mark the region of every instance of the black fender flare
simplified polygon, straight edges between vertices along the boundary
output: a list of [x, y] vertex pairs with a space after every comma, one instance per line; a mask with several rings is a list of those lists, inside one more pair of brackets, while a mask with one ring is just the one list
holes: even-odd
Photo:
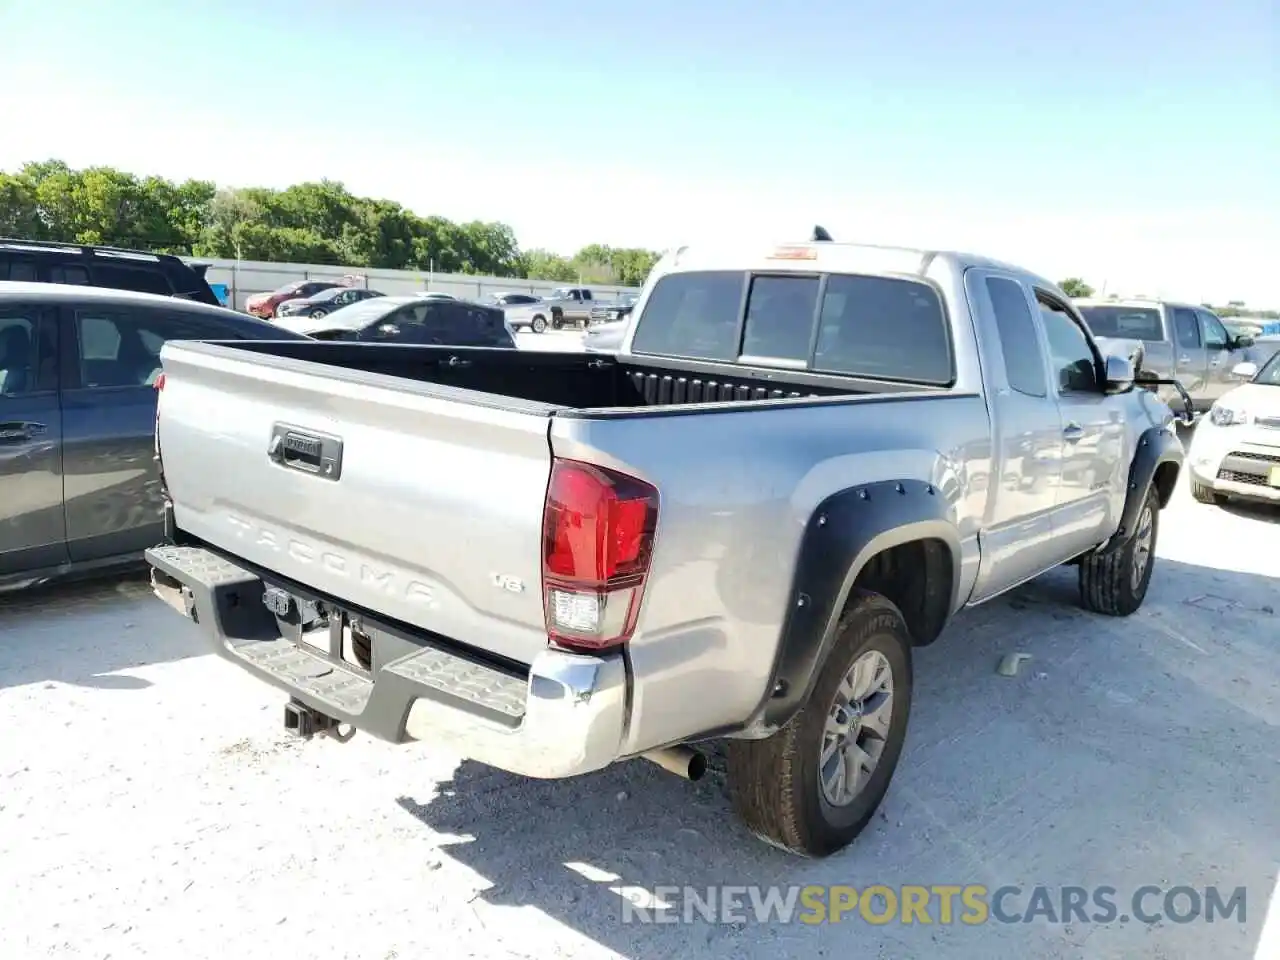
[[1149, 489], [1163, 464], [1174, 463], [1174, 483], [1169, 483], [1165, 489], [1159, 489], [1161, 509], [1168, 504], [1184, 459], [1184, 452], [1181, 442], [1174, 433], [1160, 426], [1153, 426], [1144, 431], [1139, 437], [1129, 471], [1124, 505], [1117, 530], [1097, 552], [1107, 554], [1126, 544], [1136, 526], [1141, 509], [1146, 500]]
[[855, 581], [869, 560], [881, 551], [915, 540], [938, 539], [946, 544], [952, 555], [947, 614], [956, 608], [960, 581], [960, 536], [950, 517], [951, 504], [934, 483], [905, 479], [873, 483], [840, 491], [823, 500], [810, 516], [801, 539], [786, 616], [763, 699], [746, 727], [767, 734], [785, 725], [806, 702], [836, 640], [836, 627]]

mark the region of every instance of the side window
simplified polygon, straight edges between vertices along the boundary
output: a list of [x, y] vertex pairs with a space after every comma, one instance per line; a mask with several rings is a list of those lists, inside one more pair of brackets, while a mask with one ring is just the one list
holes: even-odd
[[1187, 308], [1175, 307], [1173, 311], [1173, 321], [1178, 346], [1185, 348], [1199, 348], [1202, 344], [1200, 327], [1195, 312]]
[[702, 360], [730, 361], [737, 356], [738, 317], [745, 277], [741, 271], [706, 271], [669, 274], [658, 280], [637, 323], [632, 348], [634, 352]]
[[55, 390], [57, 386], [57, 338], [56, 315], [37, 306], [6, 306], [0, 309], [0, 397], [14, 397]]
[[228, 339], [236, 337], [234, 332], [217, 324], [182, 316], [160, 316], [140, 311], [86, 309], [76, 311], [76, 330], [79, 353], [81, 386], [86, 388], [151, 386], [161, 369], [159, 354], [163, 343], [171, 339]]
[[515, 345], [506, 326], [504, 316], [500, 310], [493, 310], [477, 306], [465, 307], [467, 325], [471, 334], [471, 339], [465, 342], [480, 346], [493, 347], [514, 347]]
[[1051, 365], [1057, 373], [1059, 393], [1099, 393], [1097, 374], [1096, 360], [1084, 331], [1069, 314], [1048, 302], [1040, 300], [1040, 312], [1049, 346]]
[[825, 289], [813, 368], [819, 371], [873, 378], [949, 385], [953, 381], [952, 356], [947, 323], [940, 298], [932, 287], [919, 281], [877, 276], [830, 275]]
[[87, 270], [84, 266], [73, 264], [53, 265], [50, 269], [50, 282], [78, 285], [89, 285], [89, 275]]
[[1231, 341], [1231, 337], [1225, 327], [1216, 317], [1203, 311], [1198, 311], [1202, 327], [1205, 347], [1211, 350], [1225, 350]]
[[35, 262], [17, 257], [0, 257], [0, 280], [6, 280], [18, 282], [38, 282], [38, 274]]
[[581, 294], [582, 300], [587, 301], [593, 301], [593, 296], [592, 291], [584, 289]]
[[1046, 397], [1048, 392], [1043, 363], [1043, 353], [1036, 330], [1034, 318], [1022, 285], [1013, 280], [999, 277], [987, 277], [986, 288], [990, 298], [1001, 344], [1007, 381], [1013, 390], [1029, 396]]
[[814, 316], [820, 282], [816, 277], [794, 276], [756, 276], [751, 282], [742, 348], [743, 356], [789, 360], [806, 364], [809, 358]]
[[107, 263], [94, 263], [92, 270], [93, 285], [103, 287], [170, 296], [174, 292], [167, 278], [159, 271]]

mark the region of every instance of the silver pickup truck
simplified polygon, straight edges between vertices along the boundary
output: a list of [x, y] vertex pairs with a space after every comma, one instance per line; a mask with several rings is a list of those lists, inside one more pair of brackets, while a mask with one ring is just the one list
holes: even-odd
[[725, 737], [733, 806], [757, 836], [800, 854], [824, 856], [853, 841], [881, 803], [903, 747], [912, 697], [912, 647], [934, 642], [954, 615], [1061, 564], [1077, 564], [1081, 602], [1102, 615], [1129, 616], [1142, 604], [1153, 570], [1160, 511], [1171, 499], [1183, 457], [1169, 406], [1135, 384], [1129, 361], [1101, 355], [1071, 302], [1056, 285], [1013, 266], [966, 255], [812, 241], [736, 252], [679, 247], [657, 264], [618, 355], [313, 342], [165, 344], [157, 417], [157, 455], [166, 494], [166, 543], [148, 551], [156, 593], [200, 624], [218, 655], [288, 694], [284, 722], [294, 732], [446, 743], [468, 758], [534, 778], [564, 778], [641, 756], [692, 779], [706, 770], [699, 743]]
[[[1177, 379], [1186, 390], [1199, 414], [1207, 411], [1224, 394], [1243, 382], [1231, 373], [1237, 364], [1253, 359], [1248, 352], [1254, 343], [1253, 337], [1233, 335], [1213, 312], [1203, 306], [1160, 300], [1142, 300], [1075, 299], [1074, 303], [1103, 348], [1120, 353], [1140, 348], [1141, 370], [1161, 377]], [[1173, 394], [1167, 387], [1158, 392], [1168, 400]]]

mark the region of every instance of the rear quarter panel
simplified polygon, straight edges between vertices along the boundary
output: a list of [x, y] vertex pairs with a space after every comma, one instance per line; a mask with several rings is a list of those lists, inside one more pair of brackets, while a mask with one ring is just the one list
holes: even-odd
[[984, 509], [992, 451], [985, 402], [976, 392], [960, 395], [872, 396], [833, 402], [780, 401], [744, 409], [624, 418], [552, 419], [552, 452], [615, 467], [658, 485], [661, 503], [651, 577], [630, 654], [634, 678], [633, 713], [624, 753], [631, 754], [690, 735], [740, 723], [757, 707], [767, 688], [793, 586], [793, 577], [804, 528], [815, 507], [832, 494], [860, 484], [908, 478], [931, 481], [942, 495], [959, 537], [962, 601], [977, 574], [978, 526]]

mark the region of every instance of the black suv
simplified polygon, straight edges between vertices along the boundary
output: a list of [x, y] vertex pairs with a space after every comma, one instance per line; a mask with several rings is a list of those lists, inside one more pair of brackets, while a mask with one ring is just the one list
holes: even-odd
[[179, 297], [216, 306], [221, 305], [205, 278], [206, 264], [190, 264], [173, 255], [109, 247], [26, 240], [0, 237], [0, 280], [87, 285]]

